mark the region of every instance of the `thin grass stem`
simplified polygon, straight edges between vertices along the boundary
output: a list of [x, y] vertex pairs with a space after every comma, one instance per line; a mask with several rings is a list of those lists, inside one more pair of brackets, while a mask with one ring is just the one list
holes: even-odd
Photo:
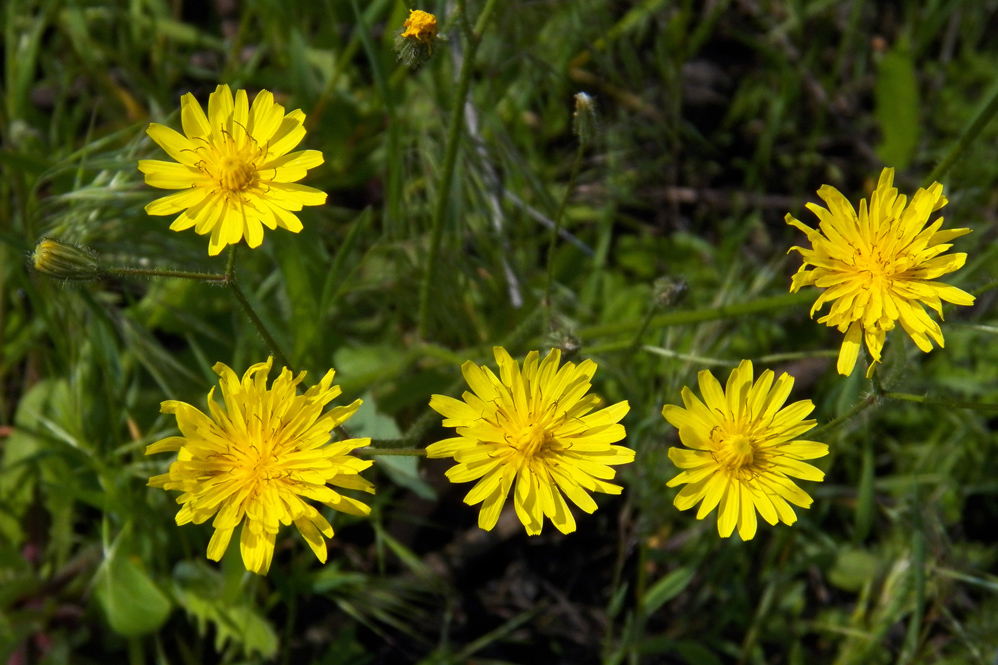
[[944, 158], [924, 180], [924, 187], [929, 186], [946, 175], [984, 128], [998, 112], [998, 91], [997, 89], [991, 99], [985, 107], [964, 131], [955, 144]]
[[[451, 188], [459, 149], [464, 117], [463, 111], [469, 90], [476, 52], [481, 39], [481, 34], [496, 5], [495, 0], [490, 0], [483, 9], [473, 31], [466, 34], [466, 46], [452, 107], [444, 160], [437, 191], [437, 197], [432, 220], [429, 252], [426, 269], [420, 291], [418, 318], [418, 337], [423, 340], [428, 339], [431, 296], [436, 278], [443, 232], [444, 218], [448, 202], [451, 198]], [[466, 8], [464, 0], [459, 0], [457, 10], [463, 17]]]
[[548, 331], [551, 327], [553, 271], [554, 265], [554, 255], [564, 213], [575, 186], [576, 180], [580, 170], [584, 154], [585, 142], [580, 140], [570, 174], [566, 190], [561, 200], [553, 221], [547, 255], [546, 285], [545, 289], [544, 304]]

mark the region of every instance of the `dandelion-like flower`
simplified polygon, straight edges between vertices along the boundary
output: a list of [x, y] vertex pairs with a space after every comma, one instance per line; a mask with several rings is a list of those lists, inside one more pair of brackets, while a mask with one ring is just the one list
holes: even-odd
[[149, 215], [169, 215], [181, 213], [170, 226], [171, 230], [180, 231], [192, 228], [200, 235], [211, 233], [208, 254], [217, 255], [226, 245], [238, 243], [244, 236], [251, 249], [262, 243], [264, 226], [272, 230], [279, 226], [297, 234], [303, 226], [295, 213], [307, 205], [322, 205], [326, 199], [325, 192], [296, 183], [307, 175], [307, 170], [323, 163], [322, 152], [315, 150], [288, 152], [299, 144], [306, 132], [303, 125], [305, 114], [299, 109], [286, 114], [284, 107], [274, 102], [273, 94], [265, 90], [258, 93], [250, 108], [245, 90], [238, 90], [234, 98], [228, 85], [219, 85], [209, 98], [207, 117], [192, 93], [185, 94], [181, 102], [181, 121], [185, 136], [163, 125], [152, 123], [146, 131], [176, 162], [141, 160], [139, 165], [147, 184], [158, 188], [182, 190], [152, 202], [144, 208]]
[[319, 384], [298, 395], [295, 388], [305, 377], [304, 371], [294, 378], [286, 367], [268, 390], [266, 383], [273, 359], [249, 367], [241, 381], [227, 365], [218, 362], [213, 369], [219, 375], [224, 408], [215, 401], [213, 387], [207, 396], [210, 417], [187, 403], [170, 400], [162, 403], [162, 412], [175, 414], [182, 436], [171, 436], [147, 447], [146, 454], [178, 450], [178, 457], [166, 474], [151, 477], [149, 486], [184, 492], [176, 501], [183, 506], [176, 516], [176, 524], [203, 523], [213, 516], [215, 531], [208, 546], [207, 558], [221, 560], [235, 528], [242, 523], [240, 543], [242, 557], [247, 570], [264, 575], [270, 567], [279, 526], [294, 523], [321, 563], [328, 558], [324, 538], [335, 535], [329, 522], [303, 498], [315, 500], [340, 511], [356, 515], [369, 515], [370, 507], [333, 489], [329, 486], [374, 492], [373, 485], [358, 474], [373, 463], [348, 454], [355, 449], [369, 444], [369, 439], [352, 439], [330, 443], [330, 432], [349, 418], [361, 404], [361, 400], [321, 413], [324, 406], [340, 394], [340, 388], [332, 385], [334, 370], [330, 370]]
[[574, 531], [577, 524], [563, 496], [589, 514], [598, 507], [588, 492], [621, 493], [622, 487], [604, 481], [615, 478], [614, 466], [634, 461], [635, 451], [612, 444], [625, 438], [625, 429], [619, 422], [630, 409], [626, 401], [593, 412], [602, 400], [588, 391], [597, 366], [591, 359], [576, 365], [570, 361], [559, 368], [561, 351], [554, 349], [540, 363], [538, 351], [529, 352], [522, 367], [501, 347], [493, 348], [501, 372], [498, 378], [491, 370], [468, 361], [461, 368], [472, 391], [463, 393], [463, 402], [443, 395], [433, 395], [429, 406], [444, 416], [443, 426], [456, 428], [457, 437], [439, 441], [427, 447], [428, 458], [453, 457], [458, 463], [446, 473], [451, 482], [478, 481], [463, 501], [470, 505], [483, 503], [478, 522], [481, 529], [493, 529], [515, 480], [514, 508], [529, 535], [540, 535], [545, 515], [562, 534]]
[[678, 509], [686, 510], [701, 502], [696, 519], [702, 519], [719, 506], [717, 525], [721, 537], [729, 537], [736, 526], [743, 541], [753, 538], [757, 530], [756, 512], [772, 526], [778, 521], [789, 525], [796, 522], [796, 515], [789, 503], [808, 509], [813, 501], [791, 478], [822, 481], [825, 473], [802, 461], [826, 456], [828, 452], [827, 444], [794, 439], [814, 427], [816, 420], [803, 420], [815, 407], [810, 400], [799, 401], [783, 408], [795, 380], [784, 372], [774, 383], [774, 372], [767, 370], [753, 383], [753, 365], [746, 359], [730, 374], [725, 390], [710, 371], [701, 371], [698, 378], [705, 405], [685, 386], [681, 393], [685, 408], [665, 404], [662, 413], [665, 419], [679, 430], [679, 438], [686, 448], [671, 447], [668, 453], [673, 463], [684, 471], [667, 483], [670, 488], [685, 483], [673, 502]]
[[865, 198], [860, 201], [858, 217], [850, 202], [835, 188], [825, 185], [817, 193], [828, 204], [828, 210], [811, 202], [805, 206], [819, 217], [819, 230], [812, 229], [788, 214], [785, 221], [806, 233], [812, 248], [791, 247], [802, 255], [804, 262], [793, 278], [791, 291], [795, 292], [802, 286], [813, 285], [824, 289], [811, 309], [811, 317], [827, 302], [832, 302], [829, 313], [817, 320], [846, 333], [836, 365], [839, 374], [850, 375], [855, 365], [862, 337], [873, 360], [868, 375], [880, 360], [886, 333], [898, 322], [923, 352], [932, 351], [933, 341], [943, 348], [944, 342], [940, 326], [929, 317], [922, 305], [926, 304], [942, 317], [942, 301], [971, 306], [976, 298], [960, 289], [933, 280], [964, 266], [966, 253], [943, 255], [951, 246], [950, 241], [971, 231], [967, 228], [940, 230], [944, 219], [938, 219], [926, 228], [929, 216], [947, 203], [940, 182], [918, 190], [906, 208], [906, 198], [893, 187], [894, 169], [885, 167], [868, 206]]

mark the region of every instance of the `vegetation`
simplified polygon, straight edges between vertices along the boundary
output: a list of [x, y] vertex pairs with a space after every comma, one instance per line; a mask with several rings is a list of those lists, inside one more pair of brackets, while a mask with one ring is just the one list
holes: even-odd
[[[3, 51], [0, 143], [0, 663], [23, 664], [448, 663], [835, 663], [991, 663], [998, 652], [998, 464], [995, 290], [998, 79], [995, 0], [631, 0], [458, 0], [417, 6], [396, 0], [292, 2], [273, 0], [7, 0], [2, 5]], [[323, 565], [294, 526], [280, 529], [267, 575], [248, 573], [235, 542], [217, 564], [206, 558], [212, 523], [175, 525], [177, 493], [146, 485], [169, 468], [171, 455], [145, 455], [146, 446], [177, 434], [177, 420], [159, 405], [175, 399], [203, 409], [221, 362], [238, 374], [272, 356], [316, 385], [331, 367], [343, 392], [333, 405], [363, 404], [333, 435], [373, 439], [354, 455], [375, 463], [361, 474], [376, 486], [367, 517], [318, 507], [336, 530]], [[429, 406], [432, 394], [462, 398], [464, 362], [494, 368], [495, 345], [522, 362], [532, 350], [599, 365], [591, 388], [605, 407], [628, 401], [624, 441], [637, 460], [614, 467], [623, 494], [596, 493], [592, 515], [572, 507], [577, 531], [528, 536], [510, 500], [491, 531], [478, 529], [479, 507], [462, 503], [472, 485], [448, 482], [452, 459], [424, 459], [425, 447], [455, 434]], [[807, 239], [783, 217], [818, 224], [805, 206], [825, 184], [855, 204], [872, 193], [886, 165], [902, 195], [939, 180], [947, 197], [944, 229], [969, 228], [950, 253], [967, 253], [967, 265], [939, 279], [977, 296], [974, 306], [945, 306], [944, 347], [924, 354], [900, 327], [888, 334], [881, 364], [868, 380], [866, 350], [849, 377], [835, 371], [843, 334], [808, 317], [819, 289], [789, 290]], [[329, 195], [325, 203], [300, 209], [301, 233], [266, 229], [261, 246], [208, 256], [208, 239], [143, 209], [166, 192], [146, 186], [138, 161], [169, 159], [145, 132], [150, 121], [181, 130], [181, 97], [189, 92], [203, 105], [219, 83], [254, 94], [269, 89], [284, 108], [306, 113], [303, 149], [322, 151], [325, 160], [300, 181]], [[759, 523], [754, 539], [720, 538], [714, 512], [701, 521], [674, 506], [678, 432], [661, 414], [707, 368], [722, 381], [745, 359], [796, 380], [790, 401], [812, 400], [817, 428], [802, 436], [828, 445], [823, 481], [799, 483], [815, 502], [792, 525]], [[437, 34], [424, 16], [402, 36], [410, 8], [437, 14]], [[592, 134], [576, 131], [593, 101], [599, 119]]]

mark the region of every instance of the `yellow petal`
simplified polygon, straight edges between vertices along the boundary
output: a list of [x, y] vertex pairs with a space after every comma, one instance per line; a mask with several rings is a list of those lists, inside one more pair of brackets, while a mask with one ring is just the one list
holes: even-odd
[[849, 328], [843, 341], [838, 358], [837, 367], [837, 371], [840, 375], [849, 376], [852, 372], [855, 366], [859, 351], [862, 332], [862, 328], [860, 322], [854, 322]]

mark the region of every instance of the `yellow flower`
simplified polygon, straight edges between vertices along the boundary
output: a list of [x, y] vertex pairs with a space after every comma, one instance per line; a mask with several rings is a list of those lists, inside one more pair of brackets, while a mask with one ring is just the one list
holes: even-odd
[[673, 501], [678, 509], [687, 510], [702, 500], [696, 519], [702, 519], [719, 506], [717, 526], [721, 537], [729, 537], [736, 526], [743, 541], [753, 538], [757, 530], [756, 511], [772, 526], [778, 521], [791, 525], [798, 519], [789, 503], [808, 509], [813, 501], [790, 477], [821, 481], [825, 477], [822, 471], [802, 461], [828, 455], [827, 444], [794, 439], [815, 426], [816, 420], [803, 420], [815, 407], [810, 400], [798, 401], [783, 409], [795, 381], [786, 372], [774, 382], [774, 373], [767, 369], [753, 385], [753, 365], [745, 359], [730, 375], [725, 390], [709, 371], [699, 372], [699, 383], [706, 405], [685, 386], [681, 392], [685, 408], [666, 404], [662, 412], [665, 419], [679, 430], [679, 438], [687, 448], [669, 448], [669, 457], [678, 468], [686, 469], [668, 483], [669, 487], [686, 484]]
[[184, 95], [181, 104], [181, 122], [186, 137], [165, 126], [152, 123], [146, 131], [176, 162], [141, 160], [138, 167], [146, 176], [146, 183], [157, 188], [182, 190], [152, 202], [144, 208], [149, 215], [170, 215], [181, 212], [169, 228], [178, 232], [193, 227], [200, 236], [210, 232], [209, 255], [217, 255], [226, 245], [238, 243], [244, 236], [250, 248], [259, 247], [263, 238], [263, 225], [272, 230], [279, 226], [297, 234], [303, 226], [294, 212], [306, 205], [322, 205], [327, 197], [322, 191], [295, 183], [306, 176], [307, 170], [323, 163], [322, 153], [314, 149], [288, 153], [299, 144], [306, 132], [303, 126], [305, 115], [300, 109], [287, 114], [267, 90], [259, 92], [250, 108], [245, 90], [237, 90], [234, 100], [228, 85], [219, 85], [209, 98], [207, 116], [191, 93]]
[[633, 462], [634, 450], [612, 444], [625, 438], [625, 429], [619, 422], [630, 409], [626, 401], [592, 412], [602, 402], [597, 395], [586, 395], [597, 366], [592, 360], [560, 366], [560, 351], [554, 348], [541, 363], [537, 350], [528, 353], [522, 368], [501, 346], [493, 349], [501, 373], [498, 379], [491, 370], [468, 361], [461, 368], [472, 391], [463, 393], [463, 402], [443, 395], [433, 395], [429, 406], [444, 416], [443, 426], [456, 428], [457, 436], [427, 446], [428, 458], [453, 457], [459, 463], [446, 473], [451, 482], [478, 481], [463, 501], [471, 506], [484, 501], [477, 525], [486, 531], [494, 528], [515, 479], [514, 507], [529, 536], [540, 534], [545, 514], [562, 534], [573, 532], [577, 526], [563, 495], [589, 514], [598, 507], [587, 491], [620, 494], [622, 487], [603, 481], [614, 478], [616, 471], [609, 466]]
[[162, 403], [162, 412], [175, 414], [182, 436], [169, 437], [147, 447], [146, 454], [178, 450], [178, 457], [166, 474], [151, 477], [149, 486], [185, 492], [176, 500], [183, 506], [175, 518], [178, 525], [204, 522], [213, 516], [215, 532], [208, 546], [207, 557], [218, 562], [225, 552], [235, 527], [242, 523], [240, 542], [242, 557], [247, 570], [264, 575], [270, 567], [279, 524], [295, 524], [321, 563], [328, 557], [323, 535], [331, 539], [334, 531], [326, 519], [302, 498], [312, 499], [340, 511], [356, 515], [369, 515], [370, 507], [327, 486], [374, 492], [373, 485], [357, 474], [373, 463], [349, 455], [352, 450], [369, 444], [370, 439], [351, 439], [329, 444], [330, 432], [350, 417], [361, 404], [361, 400], [321, 413], [324, 406], [340, 394], [340, 387], [331, 385], [335, 373], [331, 369], [318, 385], [297, 396], [296, 387], [306, 375], [303, 371], [295, 379], [286, 367], [270, 389], [265, 386], [273, 359], [249, 367], [241, 381], [229, 366], [218, 362], [213, 369], [219, 375], [224, 409], [214, 400], [214, 387], [207, 396], [211, 418], [187, 403], [170, 400]]
[[410, 10], [410, 15], [403, 24], [404, 30], [401, 35], [402, 38], [409, 39], [413, 39], [431, 46], [437, 35], [437, 20], [435, 15], [429, 13], [421, 10]]
[[791, 289], [794, 293], [802, 286], [813, 285], [824, 289], [811, 309], [811, 317], [827, 302], [834, 301], [828, 314], [817, 320], [845, 333], [837, 364], [839, 374], [850, 375], [855, 365], [862, 337], [873, 360], [868, 377], [880, 359], [886, 333], [894, 328], [897, 320], [923, 352], [932, 351], [932, 341], [943, 347], [942, 329], [928, 316], [921, 303], [926, 304], [942, 317], [942, 300], [959, 305], [973, 305], [975, 298], [962, 290], [933, 280], [965, 265], [966, 253], [942, 256], [951, 246], [950, 241], [971, 231], [965, 228], [941, 231], [942, 217], [926, 228], [929, 216], [947, 203], [940, 182], [918, 190], [906, 208], [906, 198], [893, 187], [894, 170], [885, 167], [868, 206], [865, 199], [860, 200], [859, 215], [838, 190], [826, 184], [817, 193], [828, 205], [828, 210], [811, 202], [805, 206], [818, 216], [820, 230], [812, 229], [788, 214], [785, 221], [806, 233], [812, 249], [792, 247], [802, 255], [804, 263], [793, 278]]

